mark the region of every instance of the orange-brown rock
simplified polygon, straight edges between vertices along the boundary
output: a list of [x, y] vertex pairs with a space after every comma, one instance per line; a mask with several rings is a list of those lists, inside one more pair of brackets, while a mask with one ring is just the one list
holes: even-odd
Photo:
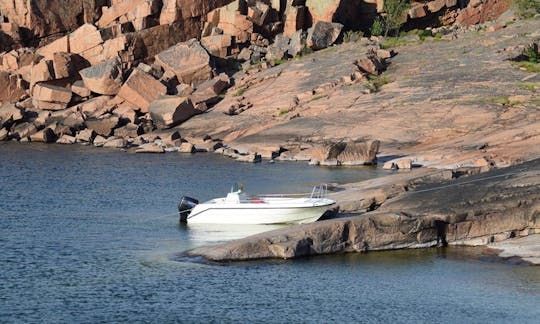
[[22, 111], [13, 104], [9, 103], [5, 103], [1, 105], [0, 106], [0, 128], [9, 123], [16, 122], [22, 120], [24, 116]]
[[194, 108], [192, 101], [187, 98], [174, 96], [165, 96], [150, 103], [149, 111], [153, 121], [155, 122], [158, 128], [165, 129], [179, 124], [187, 120], [200, 112]]
[[119, 59], [116, 57], [109, 60], [82, 70], [79, 72], [86, 87], [95, 93], [107, 95], [114, 95], [118, 93], [122, 84], [122, 74], [121, 63]]
[[210, 56], [197, 40], [191, 40], [186, 42], [180, 43], [156, 55], [155, 59], [157, 64], [167, 70], [174, 72], [181, 83], [197, 85], [212, 78], [212, 68], [210, 64]]
[[338, 38], [344, 25], [337, 23], [321, 22], [317, 22], [314, 26], [308, 29], [307, 46], [313, 50], [318, 50], [326, 48], [332, 45]]
[[214, 35], [203, 37], [201, 40], [201, 44], [206, 48], [208, 52], [214, 56], [219, 57], [226, 58], [229, 54], [229, 49], [232, 44], [232, 36], [223, 34], [221, 35]]
[[39, 82], [48, 81], [54, 79], [55, 75], [53, 67], [53, 61], [43, 59], [36, 64], [32, 65], [31, 72], [31, 86]]
[[79, 81], [74, 82], [71, 87], [71, 91], [75, 94], [83, 98], [89, 97], [91, 95], [91, 91], [85, 86], [83, 81], [81, 80], [77, 80]]
[[38, 142], [51, 143], [56, 142], [57, 138], [56, 134], [54, 132], [51, 128], [47, 127], [42, 130], [35, 133], [30, 136], [30, 140], [33, 142]]
[[220, 94], [225, 90], [231, 86], [231, 82], [229, 77], [224, 73], [223, 73], [218, 76], [199, 85], [196, 91], [191, 95], [191, 100], [196, 104], [203, 102], [209, 105], [213, 104], [217, 102]]
[[374, 75], [378, 75], [381, 73], [384, 68], [384, 64], [379, 58], [374, 55], [369, 54], [362, 57], [355, 62], [355, 63], [362, 72], [365, 72]]
[[144, 4], [147, 0], [120, 0], [122, 1], [117, 1], [113, 3], [110, 7], [104, 7], [102, 10], [102, 14], [100, 18], [97, 22], [97, 27], [104, 28], [111, 25], [116, 20], [122, 16], [127, 14], [128, 12], [136, 10], [137, 7]]
[[496, 19], [506, 11], [508, 10], [509, 6], [509, 2], [505, 0], [488, 0], [484, 1], [471, 1], [467, 7], [463, 10], [459, 12], [455, 22], [456, 24], [464, 26], [468, 26], [477, 24]]
[[40, 83], [34, 86], [32, 95], [35, 107], [47, 110], [58, 110], [67, 108], [68, 105], [71, 100], [72, 96], [72, 92], [68, 89], [62, 87], [44, 83]]
[[0, 71], [0, 102], [14, 102], [18, 101], [21, 97], [25, 95], [28, 84], [17, 75], [11, 74], [8, 72]]
[[423, 4], [414, 4], [408, 11], [408, 15], [411, 19], [415, 19], [425, 17], [427, 13], [426, 12], [426, 6]]
[[433, 13], [438, 12], [446, 6], [446, 0], [435, 0], [427, 2], [427, 7], [428, 11]]
[[79, 77], [78, 72], [83, 69], [89, 67], [89, 63], [77, 54], [61, 52], [56, 52], [53, 56], [53, 67], [55, 78], [58, 79], [74, 77]]
[[0, 1], [0, 11], [9, 21], [29, 30], [35, 35], [42, 38], [51, 35], [74, 30], [80, 26], [81, 21], [92, 23], [95, 19], [102, 6], [105, 5], [106, 0], [11, 0], [7, 1]]
[[210, 36], [213, 28], [219, 28], [224, 34], [233, 35], [238, 43], [244, 43], [248, 41], [250, 35], [253, 31], [253, 22], [247, 18], [247, 10], [243, 1], [237, 0], [227, 5], [214, 10], [208, 13], [202, 36]]
[[104, 117], [96, 118], [90, 118], [85, 121], [87, 128], [93, 130], [97, 134], [107, 137], [113, 134], [114, 129], [119, 125], [120, 119], [116, 116], [109, 115]]
[[297, 30], [301, 30], [305, 27], [306, 13], [307, 12], [306, 7], [302, 6], [288, 6], [284, 14], [285, 17], [283, 34], [286, 36], [291, 37], [294, 35]]
[[371, 165], [376, 164], [377, 158], [377, 153], [379, 152], [380, 142], [378, 141], [374, 141], [370, 143], [366, 142], [361, 142], [357, 143], [352, 141], [347, 143], [343, 151], [337, 156], [337, 160], [339, 161], [341, 165]]
[[135, 68], [118, 93], [118, 96], [135, 106], [140, 108], [142, 112], [148, 112], [148, 107], [151, 102], [166, 94], [167, 90], [166, 86], [145, 72], [138, 68]]
[[334, 16], [336, 12], [341, 4], [342, 0], [306, 0], [306, 7], [308, 7], [312, 20], [313, 24], [316, 24], [318, 22], [334, 22]]

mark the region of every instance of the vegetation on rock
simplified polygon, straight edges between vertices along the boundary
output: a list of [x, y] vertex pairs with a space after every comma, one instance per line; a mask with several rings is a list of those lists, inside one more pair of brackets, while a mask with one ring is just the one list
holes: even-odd
[[381, 35], [388, 36], [390, 33], [399, 34], [399, 31], [404, 22], [403, 16], [405, 11], [409, 8], [410, 4], [404, 0], [390, 0], [384, 2], [384, 14], [376, 18], [371, 29], [371, 34], [377, 36]]
[[512, 4], [518, 15], [522, 18], [530, 18], [536, 15], [536, 14], [540, 14], [540, 0], [513, 0]]

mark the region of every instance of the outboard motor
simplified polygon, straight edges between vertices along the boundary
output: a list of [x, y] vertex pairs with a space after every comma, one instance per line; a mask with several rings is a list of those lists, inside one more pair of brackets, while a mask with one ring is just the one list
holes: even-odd
[[187, 223], [187, 218], [193, 208], [198, 204], [199, 204], [199, 201], [193, 198], [185, 196], [182, 196], [179, 203], [178, 208], [180, 220], [181, 223]]

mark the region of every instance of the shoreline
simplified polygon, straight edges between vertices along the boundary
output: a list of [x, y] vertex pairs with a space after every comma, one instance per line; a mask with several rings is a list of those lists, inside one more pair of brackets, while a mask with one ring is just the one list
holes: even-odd
[[[390, 176], [348, 185], [349, 189], [336, 194], [341, 211], [349, 215], [361, 214], [357, 216], [333, 219], [266, 232], [242, 239], [218, 245], [199, 248], [185, 252], [185, 256], [196, 256], [218, 262], [229, 262], [265, 259], [287, 259], [327, 254], [430, 247], [447, 244], [451, 246], [483, 246], [496, 249], [498, 243], [514, 237], [532, 237], [528, 240], [540, 240], [540, 223], [540, 193], [537, 189], [540, 182], [540, 160], [534, 160], [520, 165], [454, 180], [452, 184], [460, 186], [460, 190], [456, 190], [446, 182], [425, 182], [442, 173], [421, 171], [423, 176], [411, 179], [398, 173], [394, 177], [405, 181], [405, 189], [394, 181], [389, 180]], [[502, 254], [503, 258], [522, 255], [517, 251]], [[372, 196], [358, 202], [359, 193], [366, 194], [371, 192]], [[373, 207], [373, 203], [380, 205], [373, 211], [365, 210]], [[368, 184], [361, 189], [358, 184]], [[417, 186], [412, 191], [410, 185]]]

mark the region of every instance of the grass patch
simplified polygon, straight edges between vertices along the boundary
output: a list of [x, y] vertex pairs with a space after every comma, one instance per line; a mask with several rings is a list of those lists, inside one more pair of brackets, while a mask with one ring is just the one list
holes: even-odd
[[323, 98], [327, 96], [325, 95], [316, 95], [318, 96], [314, 96], [310, 101], [311, 102], [322, 99]]
[[537, 88], [540, 88], [540, 83], [536, 83], [520, 82], [521, 83], [517, 83], [517, 86], [522, 89], [529, 90], [527, 91], [535, 92]]
[[280, 65], [287, 62], [287, 60], [285, 59], [277, 59], [273, 61], [273, 65], [276, 66]]
[[357, 31], [349, 30], [345, 32], [343, 36], [343, 41], [344, 43], [357, 42], [364, 36], [364, 33], [361, 31]]
[[245, 88], [241, 88], [237, 90], [233, 95], [235, 97], [241, 96], [248, 90]]
[[283, 109], [279, 111], [278, 116], [280, 117], [285, 115], [290, 112], [289, 111], [288, 109], [287, 109]]
[[510, 103], [510, 101], [508, 97], [501, 96], [499, 97], [492, 97], [487, 99], [487, 101], [495, 104], [504, 105], [509, 105]]
[[512, 0], [511, 2], [512, 6], [520, 18], [531, 18], [535, 16], [536, 14], [540, 14], [540, 1], [536, 0]]
[[526, 71], [530, 73], [540, 73], [540, 63], [535, 63], [527, 61], [521, 61], [519, 62], [513, 62], [513, 65], [517, 66], [517, 67]]
[[418, 44], [420, 42], [419, 40], [415, 40], [407, 39], [400, 37], [386, 37], [381, 44], [381, 48], [383, 49], [387, 49], [392, 48], [403, 46], [414, 44]]
[[381, 88], [381, 87], [391, 82], [391, 81], [388, 77], [384, 76], [376, 76], [368, 75], [368, 81], [364, 84], [373, 92], [379, 92]]
[[540, 108], [540, 99], [534, 99], [530, 101], [531, 104], [537, 106], [539, 106]]

